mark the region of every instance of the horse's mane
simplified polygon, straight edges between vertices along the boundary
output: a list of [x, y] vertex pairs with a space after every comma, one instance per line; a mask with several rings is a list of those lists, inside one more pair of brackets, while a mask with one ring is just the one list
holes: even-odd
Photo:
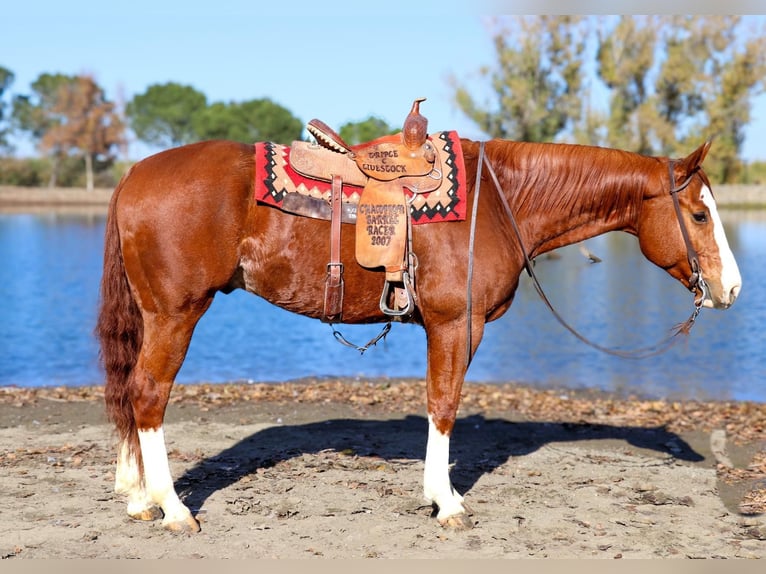
[[576, 216], [586, 211], [604, 219], [619, 214], [634, 216], [640, 208], [644, 190], [660, 166], [658, 159], [631, 152], [593, 146], [564, 144], [534, 143], [494, 140], [487, 147], [487, 152], [505, 189], [508, 199], [521, 216], [537, 212], [558, 213]]

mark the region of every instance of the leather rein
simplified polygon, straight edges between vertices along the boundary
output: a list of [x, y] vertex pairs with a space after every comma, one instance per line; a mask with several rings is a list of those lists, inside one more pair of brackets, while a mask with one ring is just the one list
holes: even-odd
[[698, 288], [702, 294], [694, 303], [694, 309], [691, 315], [685, 322], [675, 326], [672, 333], [653, 345], [629, 350], [624, 350], [605, 347], [590, 340], [581, 334], [560, 316], [544, 292], [534, 271], [534, 267], [523, 241], [516, 219], [491, 164], [485, 155], [485, 142], [481, 142], [480, 146], [469, 240], [469, 252], [467, 290], [467, 344], [466, 367], [470, 364], [472, 356], [472, 329], [471, 325], [472, 299], [473, 252], [475, 237], [475, 227], [482, 168], [485, 164], [505, 210], [524, 257], [524, 266], [533, 283], [538, 294], [560, 324], [581, 341], [598, 350], [608, 354], [625, 358], [645, 358], [662, 354], [679, 341], [676, 335], [689, 333], [699, 314], [707, 294], [707, 285], [703, 278], [696, 250], [692, 246], [679, 204], [678, 193], [684, 190], [697, 172], [693, 172], [680, 185], [676, 186], [674, 169], [675, 161], [669, 160], [670, 192], [676, 214], [687, 251], [687, 256], [691, 270], [688, 289], [694, 293]]

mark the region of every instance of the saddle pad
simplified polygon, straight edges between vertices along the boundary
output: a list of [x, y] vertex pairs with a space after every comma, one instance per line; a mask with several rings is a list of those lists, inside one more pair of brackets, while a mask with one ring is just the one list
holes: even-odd
[[[455, 131], [435, 133], [429, 136], [439, 154], [444, 172], [440, 187], [429, 193], [413, 194], [405, 188], [405, 192], [410, 200], [410, 212], [414, 224], [444, 221], [460, 221], [466, 218], [466, 194], [465, 169], [460, 139]], [[290, 193], [297, 193], [329, 202], [331, 195], [331, 183], [306, 177], [293, 170], [289, 164], [290, 147], [268, 142], [255, 143], [255, 199], [259, 202], [281, 208], [286, 195]], [[349, 185], [344, 183], [343, 188], [345, 202], [358, 203], [363, 187]]]

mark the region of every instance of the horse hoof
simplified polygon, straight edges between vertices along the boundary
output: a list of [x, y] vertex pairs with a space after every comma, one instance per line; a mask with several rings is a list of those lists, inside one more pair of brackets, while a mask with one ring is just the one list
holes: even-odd
[[200, 532], [200, 526], [196, 519], [190, 516], [184, 520], [168, 522], [163, 522], [163, 528], [176, 534], [192, 534]]
[[448, 529], [460, 531], [469, 530], [473, 528], [475, 524], [474, 523], [467, 513], [459, 513], [461, 514], [452, 515], [444, 519], [438, 520], [439, 524], [443, 527]]
[[153, 521], [159, 519], [163, 517], [163, 513], [159, 506], [152, 506], [138, 512], [130, 513], [128, 514], [132, 519], [142, 521]]

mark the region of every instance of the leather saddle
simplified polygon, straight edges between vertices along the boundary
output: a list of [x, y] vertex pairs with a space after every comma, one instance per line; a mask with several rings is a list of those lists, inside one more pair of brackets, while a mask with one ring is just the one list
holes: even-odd
[[[343, 268], [340, 258], [340, 222], [355, 223], [357, 262], [364, 267], [385, 270], [385, 284], [380, 300], [380, 311], [396, 320], [403, 320], [413, 314], [416, 304], [414, 277], [415, 265], [411, 247], [411, 226], [410, 209], [405, 188], [414, 194], [431, 192], [441, 186], [442, 172], [439, 157], [427, 134], [427, 119], [420, 114], [419, 106], [425, 97], [414, 101], [401, 132], [351, 147], [335, 131], [320, 120], [312, 119], [306, 128], [318, 143], [293, 142], [290, 155], [290, 165], [297, 172], [307, 177], [333, 182], [329, 208], [331, 224], [331, 259], [327, 267], [323, 321], [332, 322], [341, 321], [343, 300]], [[362, 191], [355, 210], [343, 202], [343, 184], [361, 187]], [[313, 206], [321, 211], [329, 209], [326, 205]]]

